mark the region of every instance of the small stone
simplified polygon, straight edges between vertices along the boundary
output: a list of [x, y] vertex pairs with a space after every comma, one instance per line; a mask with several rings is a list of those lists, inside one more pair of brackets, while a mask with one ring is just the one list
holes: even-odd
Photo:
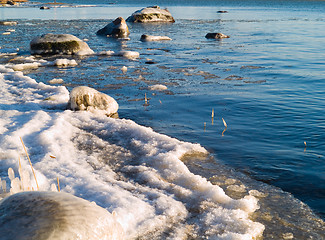
[[166, 36], [155, 36], [143, 34], [140, 39], [140, 40], [144, 42], [151, 41], [155, 41], [172, 40], [172, 39]]
[[208, 39], [218, 39], [229, 38], [229, 36], [221, 33], [209, 33], [204, 36]]

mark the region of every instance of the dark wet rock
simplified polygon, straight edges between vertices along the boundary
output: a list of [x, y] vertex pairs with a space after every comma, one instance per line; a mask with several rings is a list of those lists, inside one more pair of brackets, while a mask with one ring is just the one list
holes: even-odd
[[152, 6], [141, 9], [135, 12], [129, 17], [128, 17], [126, 21], [131, 22], [145, 23], [150, 22], [175, 22], [175, 21], [170, 12], [166, 9], [162, 9], [158, 6]]
[[9, 1], [11, 0], [7, 1], [6, 5], [7, 4], [10, 5], [14, 5], [17, 4], [13, 1]]
[[49, 10], [51, 8], [46, 6], [41, 6], [40, 9], [43, 10]]
[[112, 22], [108, 24], [103, 28], [97, 31], [97, 35], [113, 37], [118, 38], [127, 38], [130, 33], [127, 25], [125, 21], [122, 17], [118, 17]]
[[229, 38], [229, 36], [221, 33], [209, 33], [204, 36], [208, 39], [218, 39]]
[[30, 45], [30, 49], [32, 54], [42, 54], [40, 55], [49, 54], [65, 54], [86, 55], [90, 55], [95, 53], [89, 48], [88, 44], [76, 37], [70, 34], [45, 34], [35, 38], [31, 41]]

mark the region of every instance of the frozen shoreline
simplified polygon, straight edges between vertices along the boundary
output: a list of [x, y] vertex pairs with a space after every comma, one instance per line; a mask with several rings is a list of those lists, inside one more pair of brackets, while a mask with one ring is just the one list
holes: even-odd
[[[99, 157], [100, 155], [100, 158], [105, 160], [110, 159], [102, 155], [105, 153], [112, 153], [105, 147], [105, 143], [108, 141], [114, 145], [115, 143], [116, 145], [116, 139], [110, 140], [109, 139], [108, 135], [102, 135], [104, 130], [105, 133], [105, 128], [97, 129], [91, 126], [91, 124], [85, 126], [80, 119], [85, 120], [86, 123], [89, 120], [89, 116], [84, 115], [80, 113], [80, 116], [76, 118], [72, 118], [69, 114], [65, 114], [63, 118], [61, 120], [64, 122], [67, 118], [71, 120], [76, 120], [76, 124], [74, 125], [76, 132], [83, 132], [82, 133], [82, 137], [73, 137], [73, 145], [77, 146], [81, 149], [76, 150], [76, 152], [81, 151], [82, 153], [81, 155], [80, 153], [81, 159], [83, 159], [95, 169], [92, 170], [92, 173], [99, 169], [103, 175], [105, 175], [105, 170], [110, 170], [108, 169], [111, 167], [106, 167], [104, 171], [103, 167], [104, 169], [105, 164], [98, 162], [95, 164], [91, 161]], [[75, 193], [79, 196], [80, 196], [84, 195], [86, 199], [91, 199], [94, 192], [88, 192], [84, 189], [82, 185], [75, 184], [75, 188], [68, 188], [70, 176], [66, 176], [67, 178], [66, 183], [67, 187], [67, 191], [72, 191], [70, 192]], [[34, 115], [34, 110], [36, 109], [31, 108], [29, 112], [26, 115], [30, 117], [30, 119], [43, 120], [46, 122], [44, 125], [46, 128], [48, 122], [49, 124], [54, 122], [50, 113], [50, 118], [48, 118], [47, 114], [42, 113]], [[37, 155], [36, 161], [38, 162], [39, 157], [42, 157], [41, 158], [47, 154], [45, 152], [40, 154], [37, 153], [37, 149], [39, 148], [33, 140], [34, 140], [33, 136], [31, 136], [26, 138], [30, 140], [26, 142], [31, 146], [29, 146], [32, 150], [33, 153]], [[228, 186], [229, 186], [229, 191], [234, 190], [240, 191], [245, 190], [240, 183], [234, 180], [229, 180], [225, 179], [224, 182], [226, 182], [231, 185], [229, 185], [224, 186], [228, 191]], [[132, 170], [130, 174], [131, 175], [135, 175], [139, 173], [144, 169], [148, 169], [146, 168], [142, 168], [142, 166], [137, 168], [133, 165], [130, 169], [126, 168], [122, 170], [117, 174], [114, 176], [123, 177], [131, 168]], [[134, 150], [128, 147], [124, 148], [125, 147], [121, 148], [118, 148], [119, 152], [119, 157], [124, 158], [122, 159], [127, 159], [128, 154]], [[13, 118], [18, 119], [20, 123], [25, 124], [25, 122], [23, 118], [15, 114], [17, 113], [11, 112], [13, 113], [8, 112], [4, 115], [8, 115], [12, 114], [13, 115], [7, 118], [6, 118], [8, 121], [8, 126], [13, 125], [11, 121], [9, 120], [8, 119]], [[149, 177], [144, 175], [132, 181], [144, 183], [147, 182], [147, 177]], [[19, 112], [21, 107], [19, 104], [17, 104], [10, 107], [5, 107], [9, 110], [14, 110]], [[315, 228], [315, 232], [317, 232], [317, 225], [321, 230], [323, 222], [320, 222], [316, 223], [318, 221], [314, 220], [316, 221], [312, 226], [316, 227]], [[52, 113], [59, 109], [56, 109], [54, 105], [51, 107], [45, 107]], [[90, 152], [91, 152], [95, 154], [95, 155], [91, 157], [91, 160], [87, 160], [89, 151]], [[51, 178], [51, 182], [55, 181], [56, 176], [55, 178], [56, 173], [52, 173]], [[219, 179], [214, 182], [210, 179], [208, 180], [212, 182], [219, 185], [222, 181]], [[59, 106], [60, 111], [63, 111], [65, 104], [63, 100], [60, 108]], [[100, 120], [96, 119], [91, 119], [91, 122], [95, 125]], [[262, 218], [268, 219], [268, 213], [264, 212], [262, 216]], [[44, 80], [42, 76], [40, 74], [38, 75], [42, 77], [32, 77], [37, 80]], [[29, 107], [36, 106], [34, 100], [31, 100], [34, 102], [32, 103], [27, 104]], [[106, 201], [104, 196], [101, 196], [101, 198], [98, 202], [105, 202]], [[2, 173], [5, 177], [6, 170], [5, 168], [2, 172]], [[132, 62], [130, 67], [127, 68], [129, 72], [132, 68]], [[40, 101], [42, 102], [42, 107], [46, 106], [45, 102]], [[192, 70], [188, 72], [184, 72], [190, 74], [194, 72], [193, 70]], [[129, 15], [131, 11], [130, 7], [127, 10]], [[92, 169], [86, 164], [85, 163], [85, 168], [87, 168]], [[271, 215], [273, 219], [277, 219], [275, 216]], [[126, 109], [123, 110], [126, 111], [127, 107], [128, 106], [122, 106]], [[79, 65], [82, 69], [82, 66], [85, 62]], [[32, 122], [28, 124], [32, 126], [34, 126]], [[138, 156], [138, 152], [132, 152], [134, 153]], [[23, 66], [16, 66], [17, 69]], [[104, 120], [103, 122], [103, 126], [109, 126], [104, 124]], [[17, 145], [17, 149], [22, 146]], [[297, 236], [295, 232], [293, 232], [294, 236]], [[212, 179], [213, 179], [217, 178], [212, 176], [211, 175]], [[70, 151], [67, 151], [67, 154], [70, 154]], [[302, 223], [296, 223], [298, 228], [298, 225]], [[193, 172], [197, 171], [197, 169], [194, 169]], [[259, 202], [263, 201], [263, 197]], [[31, 72], [36, 71], [31, 69]], [[59, 114], [57, 114], [56, 117], [59, 117]], [[16, 160], [12, 160], [16, 163], [17, 165]], [[190, 202], [185, 205], [190, 205]], [[105, 59], [103, 56], [103, 61], [105, 61]], [[118, 69], [117, 68], [116, 72], [120, 70]], [[61, 126], [67, 126], [62, 123], [63, 125]], [[81, 131], [79, 130], [80, 126], [81, 127]], [[287, 233], [288, 232], [283, 232], [283, 234]], [[35, 66], [36, 70], [38, 66]], [[19, 89], [15, 91], [21, 91]], [[40, 95], [44, 95], [42, 92]], [[24, 101], [20, 100], [20, 103]], [[2, 125], [6, 127], [6, 124]], [[40, 163], [40, 166], [42, 166], [42, 163]], [[159, 211], [164, 211], [160, 209], [159, 209]], [[267, 226], [268, 229], [271, 226]], [[142, 67], [140, 62], [140, 67]], [[86, 139], [88, 141], [83, 141]], [[58, 148], [58, 150], [60, 146], [59, 144]], [[11, 164], [8, 164], [8, 168], [9, 166]], [[233, 182], [235, 184], [230, 184]], [[103, 150], [103, 153], [100, 152]], [[245, 194], [243, 194], [245, 197], [246, 192]], [[177, 71], [178, 69], [174, 69]], [[46, 69], [44, 72], [46, 73]], [[56, 72], [60, 72], [59, 70]], [[33, 99], [32, 97], [29, 99]], [[35, 132], [35, 136], [37, 135]], [[95, 137], [99, 137], [98, 139]], [[87, 143], [91, 143], [90, 145]], [[89, 189], [91, 188], [89, 185]], [[24, 91], [21, 92], [25, 92], [25, 89]], [[55, 128], [54, 126], [53, 131]], [[204, 228], [203, 224], [202, 227]], [[17, 109], [14, 108], [17, 107]], [[78, 119], [80, 117], [79, 121]], [[75, 164], [78, 165], [78, 163]], [[298, 202], [297, 205], [299, 205]], [[299, 217], [296, 218], [299, 219]], [[27, 71], [29, 70], [24, 70]], [[96, 141], [99, 140], [101, 141]], [[115, 160], [118, 162], [116, 159]], [[102, 175], [101, 178], [103, 177]], [[64, 184], [64, 179], [63, 182]], [[88, 190], [88, 185], [87, 188]], [[98, 201], [97, 199], [96, 202]]]
[[[40, 190], [49, 190], [51, 184], [59, 177], [62, 191], [69, 192], [93, 201], [111, 211], [117, 212], [118, 219], [127, 234], [127, 239], [133, 238], [141, 232], [150, 232], [153, 226], [163, 229], [167, 222], [184, 221], [192, 210], [187, 209], [193, 200], [201, 202], [198, 206], [203, 212], [197, 217], [197, 226], [204, 235], [208, 236], [219, 235], [220, 227], [224, 229], [222, 236], [234, 237], [239, 234], [243, 237], [248, 238], [259, 235], [263, 232], [264, 226], [249, 220], [248, 214], [258, 208], [256, 199], [251, 195], [239, 200], [231, 199], [217, 186], [210, 183], [203, 178], [190, 172], [180, 159], [184, 154], [194, 152], [206, 154], [206, 150], [197, 144], [185, 143], [154, 132], [149, 128], [140, 126], [130, 120], [114, 119], [86, 112], [73, 112], [68, 110], [62, 111], [62, 106], [67, 103], [67, 90], [63, 87], [54, 87], [39, 83], [21, 73], [2, 67], [1, 82], [1, 94], [6, 97], [0, 101], [2, 106], [6, 106], [1, 111], [2, 172], [10, 166], [17, 172], [17, 158], [23, 154], [18, 138], [22, 137], [29, 150], [39, 184]], [[24, 158], [21, 165], [27, 168], [28, 164]], [[219, 219], [222, 214], [227, 221]], [[31, 181], [36, 189], [35, 183], [32, 178]], [[216, 227], [211, 228], [212, 222]], [[95, 145], [94, 149], [88, 149]], [[96, 148], [102, 148], [99, 152]], [[206, 205], [203, 209], [201, 204]], [[157, 210], [160, 214], [156, 215]]]

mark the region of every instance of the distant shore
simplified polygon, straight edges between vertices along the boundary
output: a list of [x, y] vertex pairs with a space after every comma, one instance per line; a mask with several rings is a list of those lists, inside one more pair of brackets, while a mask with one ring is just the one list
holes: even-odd
[[3, 4], [14, 5], [17, 3], [28, 2], [28, 0], [0, 0], [0, 4], [5, 5]]

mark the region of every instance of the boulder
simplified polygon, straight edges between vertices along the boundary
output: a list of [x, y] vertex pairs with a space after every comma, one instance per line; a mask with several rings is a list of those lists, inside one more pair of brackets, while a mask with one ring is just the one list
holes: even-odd
[[98, 30], [96, 34], [99, 35], [112, 37], [119, 38], [127, 38], [130, 33], [127, 25], [125, 21], [122, 17], [118, 17], [112, 22], [108, 24], [103, 28], [99, 30]]
[[24, 240], [28, 239], [41, 240], [47, 240], [86, 239], [91, 240], [106, 239], [124, 240], [124, 231], [121, 225], [116, 219], [116, 213], [111, 214], [108, 211], [92, 202], [82, 199], [67, 193], [59, 192], [49, 192], [34, 191], [30, 192], [20, 192], [7, 197], [0, 201], [0, 231], [2, 240]]
[[14, 6], [12, 5], [16, 5], [16, 3], [14, 1], [8, 0], [6, 4]]
[[208, 39], [217, 39], [228, 38], [230, 37], [226, 35], [221, 33], [209, 33], [204, 36]]
[[162, 9], [158, 6], [149, 6], [151, 7], [144, 8], [133, 13], [132, 15], [128, 17], [126, 21], [129, 22], [137, 22], [141, 23], [154, 22], [175, 22], [175, 21], [170, 12], [166, 9]]
[[95, 53], [89, 48], [88, 44], [76, 37], [70, 34], [45, 34], [35, 38], [31, 41], [30, 45], [30, 49], [32, 54], [42, 54], [40, 55], [49, 54], [65, 54], [86, 55], [90, 55]]
[[151, 41], [157, 41], [168, 40], [172, 40], [172, 39], [166, 36], [155, 36], [143, 34], [140, 39], [140, 40], [144, 42]]
[[42, 6], [41, 5], [40, 10], [49, 10], [51, 8], [47, 6]]
[[111, 97], [92, 88], [84, 86], [80, 86], [73, 89], [70, 93], [70, 98], [68, 104], [68, 108], [72, 110], [78, 110], [96, 112], [103, 113], [109, 116], [111, 116], [116, 113], [117, 113], [118, 109], [118, 104], [115, 99]]

